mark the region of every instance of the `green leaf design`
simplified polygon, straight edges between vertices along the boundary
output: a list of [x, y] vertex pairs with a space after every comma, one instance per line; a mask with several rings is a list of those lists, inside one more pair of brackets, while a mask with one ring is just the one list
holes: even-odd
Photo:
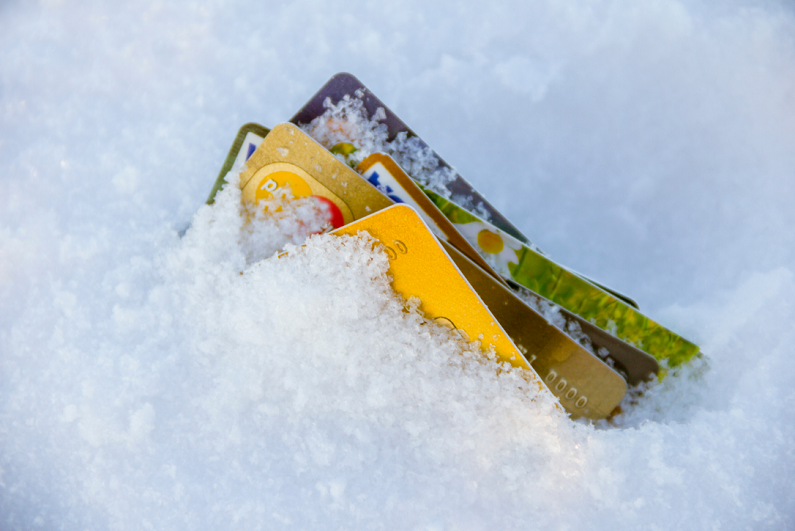
[[[523, 244], [516, 252], [516, 262], [509, 261], [507, 266], [513, 280], [534, 292], [591, 322], [600, 328], [641, 349], [672, 367], [682, 364], [698, 354], [699, 350], [697, 346], [655, 322], [624, 302]], [[458, 225], [476, 222], [487, 224], [478, 217], [452, 202], [427, 189], [422, 189], [451, 222]], [[475, 249], [480, 250], [479, 246], [472, 242]]]

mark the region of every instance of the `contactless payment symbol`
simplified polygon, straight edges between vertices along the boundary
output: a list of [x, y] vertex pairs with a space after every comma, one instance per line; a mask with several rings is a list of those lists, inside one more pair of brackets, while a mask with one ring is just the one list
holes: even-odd
[[300, 168], [290, 163], [273, 163], [260, 168], [246, 186], [243, 192], [244, 198], [257, 203], [263, 200], [272, 199], [277, 191], [289, 190], [294, 198], [310, 197], [314, 202], [317, 209], [322, 212], [327, 224], [324, 230], [334, 230], [354, 220], [353, 215], [348, 205], [337, 196]]

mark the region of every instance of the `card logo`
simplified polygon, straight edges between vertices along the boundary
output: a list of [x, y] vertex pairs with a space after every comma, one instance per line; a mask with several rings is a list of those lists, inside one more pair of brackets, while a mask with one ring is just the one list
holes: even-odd
[[[404, 200], [397, 194], [400, 187], [396, 190], [389, 185], [377, 170], [382, 168], [376, 168], [382, 164], [378, 163], [366, 172], [365, 172], [364, 176], [369, 182], [393, 201], [396, 203], [404, 203]], [[384, 172], [386, 176], [390, 176], [388, 180], [394, 180], [388, 172]]]
[[327, 223], [322, 231], [333, 230], [353, 221], [353, 214], [345, 202], [297, 166], [287, 163], [273, 163], [265, 166], [255, 173], [250, 182], [257, 183], [253, 194], [255, 202], [271, 199], [277, 191], [288, 189], [294, 198], [308, 197], [312, 198], [318, 209], [322, 212]]

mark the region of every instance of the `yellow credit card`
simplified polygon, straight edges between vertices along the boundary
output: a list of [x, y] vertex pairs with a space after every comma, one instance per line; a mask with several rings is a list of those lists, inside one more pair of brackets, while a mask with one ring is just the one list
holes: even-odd
[[565, 409], [574, 417], [601, 419], [608, 417], [626, 395], [627, 383], [619, 374], [528, 306], [507, 287], [501, 277], [496, 274], [409, 176], [387, 154], [377, 153], [367, 157], [356, 169], [367, 180], [394, 201], [412, 206], [427, 224], [445, 241], [444, 247], [461, 272], [510, 337], [525, 355], [526, 359], [558, 398]]
[[423, 219], [435, 232], [462, 252], [501, 283], [507, 285], [504, 281], [462, 235], [419, 187], [391, 157], [383, 153], [375, 153], [370, 155], [359, 164], [356, 169], [365, 179], [396, 203], [404, 203], [414, 207]]
[[545, 392], [549, 392], [535, 372], [447, 254], [420, 216], [411, 207], [398, 204], [336, 230], [332, 234], [354, 235], [364, 230], [382, 244], [390, 260], [390, 271], [393, 288], [405, 298], [417, 297], [421, 302], [420, 309], [427, 318], [458, 330], [471, 341], [479, 340], [483, 349], [493, 349], [499, 361], [524, 369], [526, 377], [537, 384]]
[[619, 374], [527, 305], [509, 289], [498, 282], [457, 249], [445, 243], [446, 251], [515, 344], [525, 355], [530, 364], [573, 418], [583, 417], [596, 420], [610, 417], [627, 392], [627, 383]]
[[337, 228], [391, 205], [392, 201], [362, 179], [360, 175], [339, 160], [327, 150], [292, 124], [279, 124], [270, 131], [246, 163], [246, 170], [241, 174], [240, 183], [243, 201], [253, 203], [272, 197], [276, 191], [289, 187], [293, 197], [313, 197], [326, 214], [329, 229]]

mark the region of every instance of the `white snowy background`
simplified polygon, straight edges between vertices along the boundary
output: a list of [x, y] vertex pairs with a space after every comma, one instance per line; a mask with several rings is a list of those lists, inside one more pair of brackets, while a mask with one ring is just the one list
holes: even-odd
[[[795, 361], [795, 10], [790, 2], [610, 1], [423, 2], [32, 2], [0, 1], [0, 529], [783, 529], [795, 527]], [[436, 332], [425, 336], [388, 293], [381, 260], [322, 238], [285, 260], [256, 262], [241, 235], [232, 194], [214, 212], [202, 206], [239, 126], [251, 120], [268, 126], [287, 120], [334, 72], [353, 72], [541, 248], [554, 258], [636, 298], [647, 313], [702, 346], [707, 366], [670, 377], [608, 426], [573, 423], [519, 392], [516, 382], [460, 354], [462, 346]], [[266, 257], [296, 237], [289, 225], [263, 226], [258, 253]], [[176, 231], [191, 222], [194, 226], [182, 240]]]

